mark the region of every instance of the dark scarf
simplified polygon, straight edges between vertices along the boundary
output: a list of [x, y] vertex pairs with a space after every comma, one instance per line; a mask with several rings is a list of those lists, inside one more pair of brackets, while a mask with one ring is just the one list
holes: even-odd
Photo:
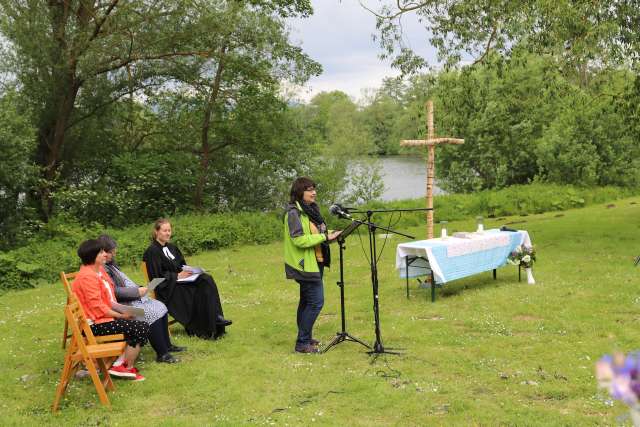
[[114, 261], [105, 264], [105, 269], [117, 287], [124, 287], [125, 285], [124, 281], [121, 276], [117, 265]]
[[[321, 214], [318, 205], [315, 203], [307, 204], [303, 201], [300, 201], [300, 205], [305, 213], [316, 226], [320, 232], [324, 233], [328, 230], [324, 220]], [[323, 259], [323, 264], [325, 267], [329, 267], [331, 262], [331, 255], [330, 251], [329, 242], [325, 241], [321, 243], [321, 247]]]
[[[300, 205], [305, 213], [321, 232], [321, 225], [325, 224], [324, 218], [322, 216], [318, 206], [316, 203], [308, 204], [301, 200]], [[326, 228], [326, 225], [323, 227]]]

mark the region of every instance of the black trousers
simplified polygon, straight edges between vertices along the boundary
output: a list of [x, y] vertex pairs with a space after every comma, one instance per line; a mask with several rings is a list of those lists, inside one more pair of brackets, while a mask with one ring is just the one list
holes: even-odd
[[157, 356], [161, 356], [167, 353], [171, 344], [168, 329], [168, 313], [149, 325], [149, 341]]

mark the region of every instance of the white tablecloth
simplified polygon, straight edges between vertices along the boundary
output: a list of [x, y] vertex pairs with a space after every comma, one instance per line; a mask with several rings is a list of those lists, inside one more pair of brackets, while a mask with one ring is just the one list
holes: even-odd
[[436, 283], [444, 283], [481, 272], [493, 270], [506, 264], [509, 255], [518, 245], [531, 246], [531, 241], [527, 231], [520, 230], [516, 232], [501, 231], [496, 228], [479, 233], [470, 233], [469, 238], [449, 237], [445, 239], [440, 238], [410, 242], [398, 244], [396, 254], [396, 267], [399, 271], [400, 277], [407, 278], [406, 257], [421, 257], [427, 259], [417, 259], [410, 263], [407, 277], [415, 277], [429, 273], [429, 267], [433, 270]]

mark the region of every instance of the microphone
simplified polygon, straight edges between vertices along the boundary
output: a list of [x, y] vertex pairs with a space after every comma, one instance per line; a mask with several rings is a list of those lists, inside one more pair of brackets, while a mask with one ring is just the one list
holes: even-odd
[[331, 214], [345, 219], [352, 219], [351, 215], [347, 212], [345, 210], [340, 204], [334, 204], [330, 206], [329, 211]]

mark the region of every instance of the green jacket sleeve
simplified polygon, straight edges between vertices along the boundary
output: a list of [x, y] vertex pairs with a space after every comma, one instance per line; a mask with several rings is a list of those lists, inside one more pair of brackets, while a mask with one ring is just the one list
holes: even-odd
[[306, 248], [316, 246], [326, 240], [326, 236], [323, 234], [311, 234], [309, 235], [305, 235], [293, 238], [292, 240], [295, 245], [301, 248]]
[[293, 209], [288, 212], [287, 218], [289, 234], [294, 245], [301, 248], [307, 248], [316, 246], [326, 240], [325, 234], [306, 234], [303, 229], [299, 214], [297, 210]]

